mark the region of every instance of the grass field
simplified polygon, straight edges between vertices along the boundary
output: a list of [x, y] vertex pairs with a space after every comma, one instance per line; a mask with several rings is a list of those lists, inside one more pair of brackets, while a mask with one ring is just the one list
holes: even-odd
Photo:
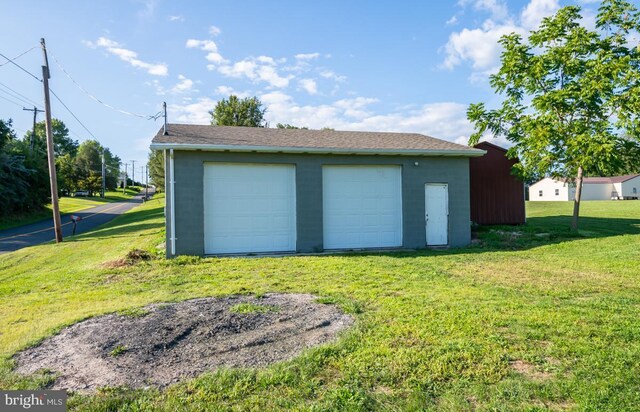
[[[164, 239], [162, 198], [155, 199], [117, 218], [103, 228], [59, 245], [43, 245], [0, 256], [0, 389], [36, 388], [47, 384], [49, 376], [22, 378], [11, 373], [11, 355], [76, 321], [108, 312], [130, 310], [152, 302], [177, 301], [195, 297], [269, 292], [311, 292], [323, 297], [322, 302], [336, 302], [357, 318], [356, 327], [333, 344], [308, 351], [296, 359], [261, 370], [220, 370], [173, 386], [164, 391], [109, 388], [93, 396], [72, 395], [69, 403], [72, 410], [112, 411], [243, 410], [519, 410], [639, 410], [640, 395], [640, 202], [583, 202], [582, 230], [577, 236], [568, 231], [570, 203], [528, 203], [528, 224], [523, 227], [480, 228], [479, 242], [470, 248], [455, 250], [273, 258], [178, 258], [167, 262], [156, 247]], [[133, 248], [147, 249], [158, 258], [127, 267], [108, 268], [102, 264], [120, 258]]]
[[[98, 197], [59, 197], [60, 214], [67, 214], [76, 212], [106, 203], [119, 201], [129, 199], [139, 192], [140, 188], [135, 187], [131, 188], [127, 188], [125, 192], [121, 190], [115, 191], [107, 191], [104, 198]], [[52, 214], [51, 205], [47, 205], [40, 211], [33, 213], [22, 215], [13, 216], [6, 219], [0, 219], [0, 230], [8, 229], [19, 226], [37, 222], [46, 219], [50, 219]]]

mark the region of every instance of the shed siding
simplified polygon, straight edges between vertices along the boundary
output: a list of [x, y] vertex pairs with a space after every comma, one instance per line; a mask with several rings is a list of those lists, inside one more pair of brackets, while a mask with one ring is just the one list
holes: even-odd
[[611, 183], [583, 183], [581, 195], [581, 200], [607, 200], [611, 199], [612, 192], [614, 191], [614, 185]]
[[469, 175], [468, 158], [460, 157], [359, 156], [339, 155], [311, 155], [248, 153], [232, 153], [189, 151], [174, 151], [176, 230], [176, 255], [204, 255], [204, 233], [203, 178], [205, 162], [274, 163], [292, 164], [296, 165], [297, 227], [297, 252], [318, 252], [323, 250], [322, 165], [398, 165], [402, 167], [403, 247], [414, 249], [425, 247], [425, 206], [424, 187], [426, 183], [448, 183], [450, 203], [449, 227], [450, 247], [466, 246], [470, 241], [469, 186]]
[[[624, 197], [633, 198], [640, 198], [640, 176], [638, 176], [621, 183], [621, 188], [620, 192], [621, 192], [620, 196]], [[634, 187], [636, 189], [636, 193], [633, 192]]]
[[469, 159], [470, 178], [471, 220], [476, 223], [485, 225], [502, 224], [525, 224], [524, 183], [511, 174], [512, 168], [518, 161], [514, 159], [506, 158], [506, 151], [491, 144], [481, 143], [474, 147], [488, 151], [484, 156]]
[[[550, 178], [545, 178], [529, 187], [529, 201], [568, 201], [572, 198], [574, 191], [570, 189], [568, 184], [561, 181], [554, 180]], [[557, 189], [559, 194], [555, 196], [555, 190]], [[539, 195], [540, 191], [542, 191], [542, 196]]]

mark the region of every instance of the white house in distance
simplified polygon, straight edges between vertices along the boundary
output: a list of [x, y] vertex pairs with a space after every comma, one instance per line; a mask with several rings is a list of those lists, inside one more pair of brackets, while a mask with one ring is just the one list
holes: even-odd
[[[584, 178], [581, 200], [607, 200], [638, 199], [640, 191], [640, 173], [631, 175], [608, 177], [590, 177]], [[575, 195], [575, 185], [571, 182], [565, 182], [561, 180], [557, 180], [547, 177], [533, 184], [529, 188], [529, 201], [569, 201], [574, 199]]]

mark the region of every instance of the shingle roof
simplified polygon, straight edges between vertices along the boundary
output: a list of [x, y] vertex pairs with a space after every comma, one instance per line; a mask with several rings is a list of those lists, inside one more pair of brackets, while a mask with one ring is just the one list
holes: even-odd
[[164, 135], [161, 128], [153, 139], [151, 147], [155, 149], [169, 148], [191, 150], [243, 150], [297, 152], [347, 153], [351, 151], [359, 153], [394, 153], [472, 156], [481, 156], [484, 151], [423, 135], [414, 133], [365, 132], [322, 130], [288, 129], [201, 125], [168, 124], [168, 135]]
[[608, 177], [586, 177], [583, 179], [583, 183], [588, 183], [592, 184], [601, 183], [619, 183], [624, 182], [633, 178], [640, 176], [640, 174], [632, 174], [628, 175]]

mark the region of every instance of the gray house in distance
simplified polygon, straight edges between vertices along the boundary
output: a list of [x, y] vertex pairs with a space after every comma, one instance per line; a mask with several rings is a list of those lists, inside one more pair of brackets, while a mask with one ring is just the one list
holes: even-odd
[[469, 158], [483, 155], [484, 151], [418, 134], [286, 129], [169, 124], [165, 135], [161, 129], [152, 141], [151, 149], [165, 151], [167, 256], [294, 252], [318, 252], [326, 250], [346, 250], [403, 248], [416, 249], [432, 246], [464, 247], [470, 240]]

